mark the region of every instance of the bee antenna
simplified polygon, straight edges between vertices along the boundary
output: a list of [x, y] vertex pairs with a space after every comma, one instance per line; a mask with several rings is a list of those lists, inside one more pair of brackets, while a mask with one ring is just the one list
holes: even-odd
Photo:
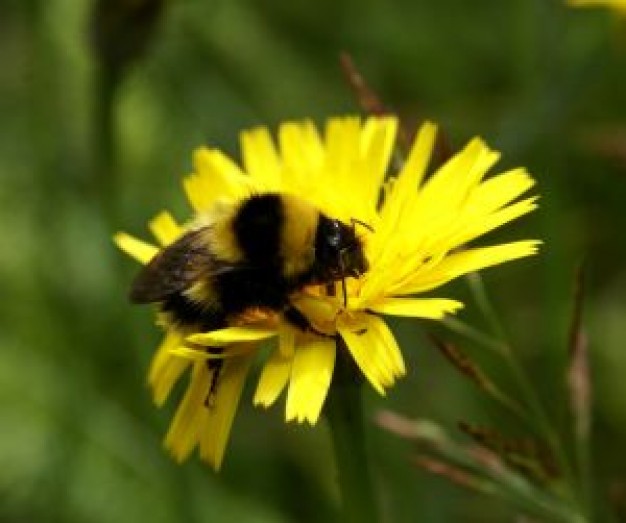
[[341, 284], [342, 282], [342, 292], [343, 296], [344, 308], [346, 308], [348, 299], [347, 294], [347, 290], [345, 277], [343, 261], [342, 262], [340, 258]]
[[373, 227], [365, 222], [361, 220], [355, 218], [351, 218], [352, 229], [354, 230], [356, 225], [358, 224], [367, 229], [371, 232], [375, 232]]

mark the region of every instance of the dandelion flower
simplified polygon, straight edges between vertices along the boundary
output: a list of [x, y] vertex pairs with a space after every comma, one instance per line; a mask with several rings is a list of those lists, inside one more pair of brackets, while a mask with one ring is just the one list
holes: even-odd
[[[184, 179], [185, 192], [196, 214], [206, 213], [221, 200], [238, 201], [253, 193], [274, 192], [293, 193], [308, 200], [324, 213], [348, 224], [353, 219], [365, 224], [362, 237], [370, 269], [360, 279], [347, 279], [347, 299], [313, 286], [293, 295], [293, 302], [317, 328], [336, 338], [302, 333], [277, 317], [252, 317], [241, 324], [210, 332], [188, 332], [166, 324], [166, 335], [151, 364], [148, 379], [157, 406], [164, 403], [176, 382], [189, 371], [190, 380], [164, 442], [178, 460], [183, 460], [198, 446], [200, 457], [219, 469], [245, 378], [263, 340], [276, 340], [262, 368], [253, 401], [257, 405], [272, 406], [286, 388], [286, 420], [316, 424], [331, 383], [338, 347], [345, 347], [371, 386], [381, 394], [406, 372], [403, 356], [383, 316], [402, 316], [438, 320], [461, 309], [461, 302], [443, 297], [423, 296], [459, 276], [536, 253], [539, 241], [526, 240], [481, 247], [467, 246], [477, 238], [535, 209], [536, 196], [522, 197], [535, 183], [521, 167], [487, 178], [487, 174], [500, 156], [477, 137], [428, 177], [427, 170], [436, 135], [436, 126], [427, 122], [421, 127], [405, 161], [395, 172], [391, 167], [398, 125], [395, 117], [330, 118], [322, 134], [310, 121], [282, 123], [276, 144], [266, 127], [241, 133], [242, 163], [241, 167], [217, 149], [200, 148], [194, 155], [194, 173]], [[149, 224], [161, 248], [174, 240], [186, 229], [164, 211]], [[121, 232], [114, 237], [119, 247], [142, 263], [147, 263], [160, 248]], [[212, 403], [207, 405], [207, 391], [212, 387], [212, 370], [206, 359], [219, 358], [223, 366]]]

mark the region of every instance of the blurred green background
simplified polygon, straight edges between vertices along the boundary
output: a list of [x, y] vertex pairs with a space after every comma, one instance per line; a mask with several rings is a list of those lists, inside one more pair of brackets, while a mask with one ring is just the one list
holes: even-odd
[[[217, 476], [195, 458], [178, 467], [160, 447], [174, 406], [154, 409], [145, 385], [145, 370], [160, 336], [148, 308], [130, 308], [125, 292], [137, 266], [114, 248], [110, 236], [119, 229], [145, 236], [145, 221], [166, 206], [181, 220], [189, 216], [180, 186], [181, 176], [191, 170], [191, 151], [206, 142], [238, 155], [237, 134], [242, 128], [308, 116], [320, 122], [328, 115], [354, 113], [359, 109], [339, 70], [338, 52], [348, 50], [369, 82], [392, 108], [411, 122], [432, 118], [447, 130], [456, 148], [476, 134], [504, 152], [501, 169], [524, 164], [535, 175], [542, 198], [540, 210], [490, 239], [542, 238], [546, 243], [539, 257], [486, 271], [486, 283], [515, 345], [555, 420], [564, 417], [563, 379], [574, 270], [584, 257], [588, 276], [585, 319], [590, 343], [594, 398], [593, 453], [597, 495], [618, 504], [626, 498], [626, 243], [626, 25], [606, 10], [573, 10], [548, 0], [332, 1], [181, 1], [119, 0], [102, 2], [95, 19], [93, 2], [73, 0], [0, 1], [0, 297], [0, 522], [163, 522], [237, 521], [258, 523], [334, 521], [338, 497], [327, 428], [323, 422], [313, 429], [283, 423], [283, 403], [267, 412], [251, 407], [252, 380], [244, 394], [223, 471]], [[468, 492], [413, 467], [410, 446], [370, 424], [368, 434], [374, 472], [385, 522], [517, 521], [515, 511], [500, 501]], [[366, 393], [368, 413], [385, 406], [413, 417], [430, 417], [454, 431], [460, 419], [517, 430], [515, 424], [444, 361], [423, 335], [434, 325], [410, 321], [395, 323], [410, 371], [385, 399]], [[506, 388], [508, 377], [480, 349], [463, 344]], [[120, 34], [107, 34], [125, 9], [139, 13]], [[437, 294], [469, 299], [463, 281]], [[106, 85], [124, 58], [129, 58], [113, 93]], [[460, 317], [477, 325], [480, 321], [470, 304]], [[114, 128], [113, 143], [107, 144], [108, 117]], [[97, 65], [106, 51], [108, 69]]]

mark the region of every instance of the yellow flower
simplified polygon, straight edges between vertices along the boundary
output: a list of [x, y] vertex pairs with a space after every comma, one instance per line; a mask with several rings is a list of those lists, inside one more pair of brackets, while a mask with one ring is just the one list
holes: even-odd
[[[341, 293], [332, 297], [319, 288], [307, 288], [292, 298], [295, 304], [319, 330], [338, 335], [367, 380], [381, 394], [406, 372], [402, 354], [382, 315], [438, 319], [463, 307], [460, 302], [444, 298], [418, 297], [464, 274], [536, 253], [538, 241], [525, 240], [485, 247], [465, 247], [474, 239], [535, 209], [536, 197], [520, 198], [535, 182], [521, 167], [484, 179], [500, 156], [476, 137], [428, 178], [426, 172], [435, 141], [436, 127], [428, 122], [421, 127], [409, 154], [397, 173], [390, 169], [398, 124], [394, 117], [330, 118], [322, 136], [311, 122], [283, 123], [278, 130], [278, 148], [265, 127], [244, 132], [241, 136], [243, 159], [241, 168], [219, 150], [203, 148], [194, 153], [195, 172], [184, 180], [185, 191], [196, 213], [209, 210], [218, 200], [239, 200], [254, 192], [276, 191], [293, 193], [308, 199], [322, 211], [347, 223], [356, 218], [372, 229], [363, 228], [363, 240], [370, 269], [362, 278], [347, 281], [348, 301], [345, 305]], [[330, 385], [338, 346], [333, 339], [302, 333], [277, 318], [250, 318], [251, 322], [210, 332], [183, 332], [170, 326], [153, 360], [148, 378], [157, 405], [163, 404], [177, 380], [191, 367], [191, 380], [166, 437], [166, 445], [178, 460], [186, 458], [198, 445], [200, 456], [214, 467], [219, 468], [246, 375], [260, 341], [275, 338], [277, 342], [263, 366], [253, 402], [269, 408], [287, 388], [286, 420], [317, 422]], [[120, 232], [115, 238], [119, 247], [144, 264], [156, 254], [159, 248]], [[160, 245], [166, 246], [184, 231], [168, 213], [163, 212], [149, 224]], [[211, 405], [207, 405], [207, 391], [212, 387], [210, 358], [221, 358], [223, 366]], [[219, 353], [202, 350], [207, 347], [221, 347]]]
[[567, 0], [567, 4], [572, 7], [591, 7], [600, 6], [612, 8], [621, 13], [626, 14], [626, 0]]

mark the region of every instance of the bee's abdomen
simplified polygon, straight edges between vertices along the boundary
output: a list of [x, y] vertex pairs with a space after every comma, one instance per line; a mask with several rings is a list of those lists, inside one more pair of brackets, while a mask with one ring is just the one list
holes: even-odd
[[169, 296], [166, 300], [162, 302], [161, 311], [170, 315], [174, 323], [184, 326], [192, 326], [199, 327], [203, 330], [212, 330], [224, 327], [226, 324], [226, 317], [222, 310], [214, 307], [208, 308], [203, 304], [193, 300], [183, 294], [177, 293]]
[[215, 287], [220, 299], [220, 304], [227, 315], [238, 314], [249, 308], [267, 308], [279, 312], [287, 301], [287, 288], [284, 280], [275, 267], [245, 268], [233, 274], [226, 274], [215, 281]]

